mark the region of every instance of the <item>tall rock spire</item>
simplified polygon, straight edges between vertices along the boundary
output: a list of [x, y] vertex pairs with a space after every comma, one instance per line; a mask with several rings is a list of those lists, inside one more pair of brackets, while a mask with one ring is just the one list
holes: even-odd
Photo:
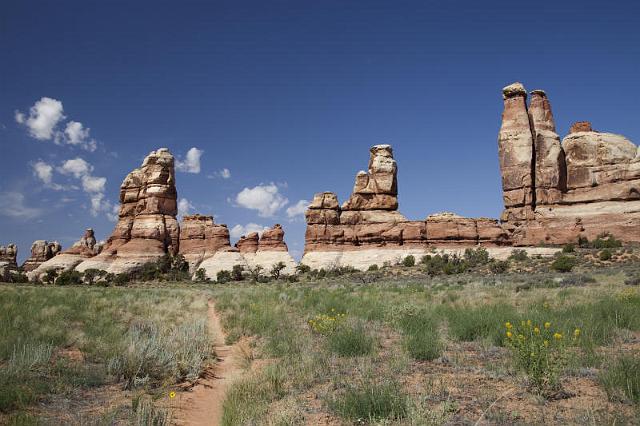
[[529, 114], [533, 128], [535, 159], [535, 184], [536, 204], [542, 205], [558, 203], [562, 196], [562, 191], [566, 190], [566, 166], [564, 152], [561, 147], [560, 136], [556, 133], [555, 124], [550, 103], [545, 92], [541, 90], [533, 90], [531, 94], [531, 99], [529, 107]]
[[531, 213], [535, 205], [535, 194], [534, 190], [535, 180], [533, 135], [526, 102], [527, 98], [526, 90], [521, 83], [513, 83], [503, 89], [504, 109], [502, 116], [502, 123], [498, 138], [500, 167], [502, 177], [503, 197], [505, 208], [503, 215], [503, 220], [520, 220], [532, 217]]

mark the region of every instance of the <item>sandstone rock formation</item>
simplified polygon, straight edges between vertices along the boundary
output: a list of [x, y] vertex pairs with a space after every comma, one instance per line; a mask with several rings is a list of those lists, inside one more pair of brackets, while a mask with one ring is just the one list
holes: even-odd
[[258, 251], [259, 241], [259, 234], [256, 232], [251, 232], [245, 236], [241, 236], [239, 240], [236, 242], [235, 246], [239, 251], [239, 252], [243, 254], [248, 253], [255, 253]]
[[[622, 136], [594, 131], [589, 122], [578, 122], [571, 126], [570, 134], [561, 141], [556, 132], [549, 101], [543, 91], [533, 91], [528, 108], [523, 86], [517, 83], [503, 89], [504, 104], [503, 123], [498, 140], [505, 206], [502, 218], [504, 228], [510, 233], [513, 244], [521, 246], [574, 242], [580, 237], [595, 238], [604, 233], [610, 233], [625, 241], [640, 241], [640, 157], [638, 147]], [[528, 169], [533, 173], [533, 197], [527, 197], [528, 191], [520, 192], [529, 184]], [[530, 115], [530, 128], [524, 124], [523, 111]], [[523, 141], [534, 140], [529, 149]], [[524, 182], [522, 188], [514, 189], [520, 185], [513, 181]], [[516, 127], [514, 117], [520, 118]], [[512, 159], [517, 153], [517, 162]], [[516, 163], [518, 172], [513, 171]]]
[[179, 254], [182, 254], [190, 265], [190, 269], [192, 273], [203, 260], [212, 256], [221, 249], [230, 249], [229, 231], [226, 225], [215, 224], [212, 216], [208, 216], [196, 214], [183, 217], [180, 227]]
[[119, 219], [112, 234], [106, 242], [100, 254], [81, 263], [76, 269], [82, 271], [93, 268], [115, 273], [129, 272], [138, 268], [146, 263], [155, 261], [166, 253], [174, 254], [178, 252], [180, 230], [176, 219], [177, 209], [177, 194], [175, 184], [174, 158], [167, 148], [162, 148], [150, 153], [144, 160], [142, 166], [129, 173], [121, 185]]
[[[239, 240], [237, 245], [250, 268], [261, 267], [265, 273], [269, 273], [274, 265], [282, 262], [285, 266], [282, 272], [284, 274], [293, 274], [295, 271], [296, 263], [289, 253], [286, 243], [284, 241], [284, 231], [279, 223], [272, 228], [264, 230], [259, 238], [257, 233], [250, 234], [246, 237]], [[248, 249], [254, 247], [253, 242], [257, 240], [257, 250], [251, 251]], [[246, 242], [251, 241], [251, 246]]]
[[61, 250], [61, 246], [57, 241], [51, 242], [44, 240], [37, 240], [32, 243], [30, 257], [26, 260], [22, 266], [23, 272], [31, 272], [45, 262], [57, 255]]
[[374, 264], [381, 266], [386, 262], [394, 263], [409, 255], [422, 256], [433, 246], [451, 249], [481, 244], [490, 247], [506, 246], [510, 244], [509, 237], [496, 220], [465, 218], [450, 213], [434, 214], [421, 221], [410, 221], [397, 211], [397, 165], [390, 145], [377, 145], [370, 149], [369, 173], [358, 172], [353, 193], [348, 201], [340, 208], [336, 195], [330, 192], [319, 193], [315, 195], [305, 214], [307, 225], [305, 237], [305, 253], [301, 262], [313, 268], [330, 268], [347, 265], [363, 270]]
[[83, 261], [100, 253], [102, 247], [96, 241], [93, 229], [87, 228], [80, 240], [73, 244], [69, 249], [62, 251], [53, 257], [37, 266], [36, 268], [28, 272], [27, 275], [31, 280], [40, 279], [48, 270], [54, 270], [58, 272], [72, 270]]
[[11, 272], [17, 272], [18, 268], [17, 263], [17, 248], [15, 244], [9, 244], [5, 246], [0, 245], [0, 279], [7, 278]]

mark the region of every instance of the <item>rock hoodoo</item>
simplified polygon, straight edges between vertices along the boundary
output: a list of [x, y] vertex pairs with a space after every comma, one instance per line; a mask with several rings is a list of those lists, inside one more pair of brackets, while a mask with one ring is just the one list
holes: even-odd
[[212, 216], [208, 216], [196, 214], [184, 216], [181, 223], [180, 228], [179, 253], [183, 255], [189, 264], [192, 272], [203, 260], [212, 256], [220, 250], [230, 248], [229, 231], [226, 225], [222, 224], [215, 224]]
[[5, 246], [0, 244], [0, 278], [6, 278], [11, 272], [16, 272], [18, 268], [17, 263], [17, 246], [14, 244], [9, 244]]
[[236, 242], [235, 247], [242, 253], [255, 253], [258, 251], [259, 241], [259, 234], [256, 232], [252, 232], [244, 236], [241, 236], [239, 240]]
[[37, 240], [32, 243], [30, 257], [26, 260], [22, 266], [23, 272], [30, 272], [37, 268], [42, 264], [57, 255], [61, 250], [61, 246], [57, 241], [51, 242], [44, 240]]
[[42, 263], [32, 270], [26, 273], [30, 279], [40, 279], [47, 271], [52, 270], [59, 272], [73, 269], [86, 259], [93, 257], [100, 253], [102, 246], [96, 242], [93, 229], [89, 228], [84, 231], [83, 236], [68, 249], [60, 252], [46, 261]]
[[129, 173], [121, 185], [119, 219], [112, 234], [107, 240], [100, 254], [81, 263], [77, 268], [80, 272], [93, 268], [115, 273], [129, 272], [146, 263], [155, 261], [166, 253], [174, 254], [178, 252], [180, 230], [176, 219], [177, 209], [177, 194], [175, 184], [174, 157], [165, 147], [150, 153], [144, 160], [142, 166]]

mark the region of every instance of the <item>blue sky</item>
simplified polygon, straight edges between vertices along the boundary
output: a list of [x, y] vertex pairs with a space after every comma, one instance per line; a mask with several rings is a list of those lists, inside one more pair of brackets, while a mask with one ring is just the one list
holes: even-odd
[[304, 219], [286, 210], [320, 191], [334, 190], [343, 202], [351, 191], [356, 171], [366, 168], [370, 145], [392, 143], [399, 166], [400, 211], [413, 220], [444, 210], [470, 216], [498, 217], [502, 208], [496, 141], [502, 105], [500, 88], [514, 81], [522, 81], [528, 89], [543, 88], [548, 92], [561, 136], [575, 120], [590, 120], [597, 130], [619, 132], [637, 143], [640, 136], [638, 114], [640, 38], [636, 20], [640, 13], [638, 2], [565, 1], [561, 2], [395, 1], [139, 1], [4, 1], [0, 22], [0, 244], [18, 242], [20, 260], [25, 258], [34, 239], [58, 240], [66, 247], [79, 238], [86, 227], [93, 227], [101, 240], [113, 230], [113, 210], [121, 181], [153, 148], [168, 147], [184, 163], [177, 175], [178, 194], [189, 211], [216, 215], [216, 221], [239, 231], [251, 224], [266, 226], [282, 222], [291, 251], [299, 257], [304, 245]]

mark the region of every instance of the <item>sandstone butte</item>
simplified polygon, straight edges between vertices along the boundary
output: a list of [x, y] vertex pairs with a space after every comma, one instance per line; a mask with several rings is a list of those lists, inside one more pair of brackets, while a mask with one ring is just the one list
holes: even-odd
[[[529, 97], [521, 83], [515, 83], [503, 89], [504, 108], [498, 142], [504, 209], [500, 219], [468, 218], [451, 213], [432, 214], [421, 220], [408, 220], [398, 210], [397, 164], [390, 145], [375, 145], [370, 150], [368, 169], [356, 174], [352, 195], [341, 205], [333, 192], [316, 193], [306, 212], [305, 252], [301, 262], [313, 268], [351, 266], [360, 269], [397, 261], [410, 254], [418, 256], [434, 251], [459, 252], [468, 247], [483, 246], [496, 258], [506, 258], [514, 247], [521, 247], [533, 253], [550, 254], [558, 249], [536, 247], [541, 245], [556, 246], [577, 241], [579, 237], [594, 238], [606, 232], [626, 242], [640, 242], [640, 149], [623, 136], [595, 131], [589, 122], [576, 122], [563, 140], [557, 135], [550, 102], [543, 90], [533, 90]], [[250, 232], [231, 247], [227, 225], [214, 223], [213, 217], [196, 214], [184, 217], [180, 225], [177, 220], [177, 197], [173, 156], [165, 147], [149, 153], [141, 166], [128, 174], [121, 185], [119, 217], [114, 230], [104, 244], [97, 244], [92, 230], [88, 228], [80, 240], [64, 252], [58, 243], [39, 240], [33, 243], [30, 256], [23, 266], [30, 279], [40, 277], [49, 270], [77, 270], [81, 272], [94, 268], [113, 273], [130, 272], [167, 254], [183, 254], [192, 273], [201, 267], [209, 278], [215, 279], [218, 271], [231, 269], [238, 264], [247, 269], [259, 266], [268, 271], [275, 263], [284, 262], [284, 273], [293, 273], [296, 265], [284, 241], [284, 230], [277, 224], [260, 235]], [[16, 268], [17, 249], [11, 244], [0, 248], [0, 267], [3, 271]]]

